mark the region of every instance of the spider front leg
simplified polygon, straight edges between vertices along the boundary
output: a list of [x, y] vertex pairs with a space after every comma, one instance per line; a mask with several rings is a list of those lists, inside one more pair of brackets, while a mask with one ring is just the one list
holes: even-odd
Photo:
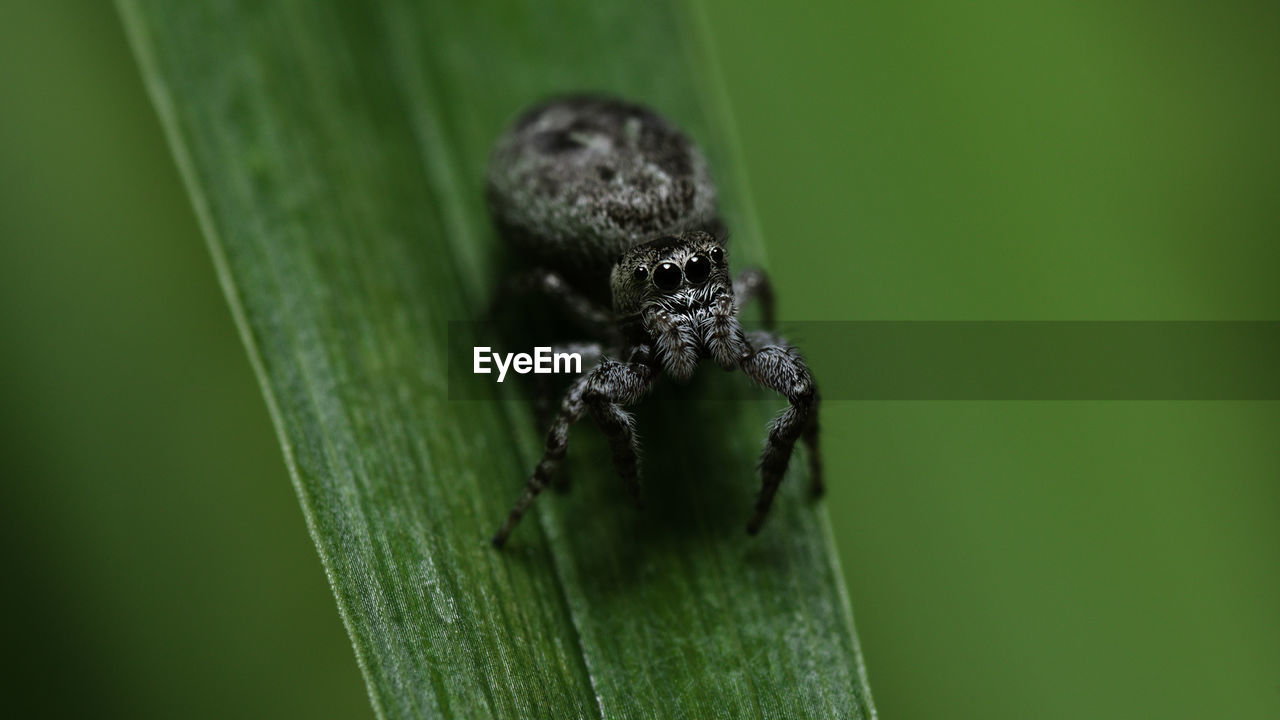
[[760, 462], [762, 484], [753, 515], [747, 525], [748, 534], [756, 534], [765, 520], [786, 470], [796, 442], [803, 437], [809, 449], [810, 467], [814, 492], [819, 494], [822, 488], [821, 469], [817, 443], [818, 393], [808, 368], [798, 351], [780, 338], [769, 333], [758, 332], [749, 334], [748, 341], [756, 352], [741, 362], [742, 371], [758, 383], [784, 395], [791, 405], [773, 421]]
[[637, 462], [630, 416], [617, 405], [637, 402], [651, 386], [654, 378], [652, 370], [643, 363], [621, 363], [605, 360], [570, 386], [548, 431], [543, 457], [527, 482], [525, 489], [492, 541], [495, 547], [501, 548], [532, 502], [548, 485], [561, 464], [567, 451], [570, 427], [586, 412], [590, 412], [608, 436], [616, 465], [625, 485], [634, 497], [638, 497], [639, 487]]

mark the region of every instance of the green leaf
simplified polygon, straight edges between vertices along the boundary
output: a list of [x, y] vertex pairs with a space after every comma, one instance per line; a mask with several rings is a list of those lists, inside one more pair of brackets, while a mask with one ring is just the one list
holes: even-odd
[[503, 552], [487, 544], [540, 454], [541, 438], [520, 394], [462, 374], [471, 402], [450, 401], [447, 368], [449, 322], [476, 318], [499, 277], [504, 248], [489, 225], [480, 188], [489, 147], [504, 124], [529, 103], [556, 92], [599, 89], [651, 104], [691, 132], [712, 158], [738, 259], [763, 263], [762, 244], [734, 149], [733, 132], [702, 21], [679, 3], [554, 2], [184, 2], [121, 0], [122, 14], [213, 253], [218, 272], [257, 371], [306, 517], [379, 717], [871, 717], [874, 713], [824, 511], [806, 497], [798, 461], [760, 537], [742, 532], [758, 482], [754, 467], [768, 419], [784, 402], [751, 389], [742, 377], [706, 368], [689, 388], [668, 388], [639, 413], [650, 505], [639, 513], [626, 501], [598, 432], [586, 422], [577, 427], [567, 465], [573, 492], [545, 494]]

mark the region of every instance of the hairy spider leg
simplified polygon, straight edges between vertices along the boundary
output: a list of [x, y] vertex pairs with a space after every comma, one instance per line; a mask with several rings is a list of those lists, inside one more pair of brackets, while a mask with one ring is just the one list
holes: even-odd
[[492, 540], [494, 546], [500, 548], [504, 545], [513, 528], [517, 525], [532, 502], [546, 487], [560, 465], [567, 451], [570, 426], [580, 418], [585, 411], [583, 398], [590, 376], [584, 375], [573, 382], [563, 398], [560, 409], [552, 421], [548, 430], [543, 457], [530, 477], [523, 492], [513, 507], [504, 523]]
[[640, 488], [637, 451], [632, 416], [621, 408], [639, 401], [652, 386], [656, 376], [650, 367], [642, 363], [627, 363], [605, 360], [571, 385], [548, 432], [544, 454], [527, 483], [525, 489], [492, 541], [495, 547], [502, 547], [533, 501], [546, 487], [560, 466], [567, 451], [570, 426], [588, 411], [606, 434], [611, 448], [614, 464], [628, 492], [635, 501], [640, 502]]
[[652, 388], [656, 375], [648, 365], [641, 363], [625, 363], [605, 360], [597, 369], [585, 396], [591, 414], [608, 438], [613, 463], [628, 494], [638, 507], [644, 505], [638, 465], [638, 449], [634, 426], [634, 417], [622, 407], [637, 403]]
[[813, 454], [816, 458], [816, 421], [818, 410], [818, 395], [808, 367], [796, 349], [780, 338], [767, 332], [753, 332], [747, 338], [756, 352], [741, 363], [741, 370], [756, 382], [785, 396], [791, 405], [773, 421], [760, 461], [761, 487], [754, 513], [748, 522], [747, 532], [754, 535], [759, 531], [771, 507], [797, 441], [810, 427], [814, 428]]
[[[561, 399], [557, 392], [562, 385], [563, 376], [551, 375], [536, 375], [532, 376], [532, 392], [535, 417], [539, 431], [547, 429], [554, 417], [553, 413], [558, 409], [557, 401]], [[577, 379], [584, 377], [602, 360], [605, 350], [601, 343], [591, 342], [570, 342], [551, 346], [550, 351], [552, 357], [562, 354], [578, 354], [581, 358], [582, 372]], [[564, 483], [557, 482], [557, 488], [561, 487]]]

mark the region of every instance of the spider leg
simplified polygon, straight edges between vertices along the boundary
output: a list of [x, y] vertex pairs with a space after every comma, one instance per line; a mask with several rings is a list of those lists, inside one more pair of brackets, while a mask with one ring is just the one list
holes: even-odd
[[[555, 418], [552, 414], [554, 407], [554, 398], [555, 376], [534, 376], [538, 379], [534, 397], [534, 409], [539, 428], [548, 429]], [[551, 347], [552, 357], [562, 353], [576, 354], [581, 357], [583, 373], [578, 378], [586, 377], [603, 359], [604, 347], [598, 343], [578, 342]], [[570, 473], [560, 472], [555, 474], [552, 479], [554, 489], [561, 493], [567, 492], [571, 484]]]
[[[533, 375], [532, 390], [535, 417], [539, 429], [544, 430], [548, 428], [556, 410], [556, 389], [561, 383], [557, 375]], [[574, 342], [550, 347], [553, 359], [558, 354], [576, 354], [580, 356], [582, 372], [579, 377], [587, 375], [603, 358], [604, 348], [600, 343], [588, 342]]]
[[744, 306], [753, 300], [759, 300], [761, 304], [762, 319], [766, 329], [771, 330], [775, 327], [775, 300], [772, 285], [767, 275], [763, 270], [753, 267], [743, 269], [735, 279], [733, 285], [734, 294], [740, 307]]
[[579, 419], [585, 411], [584, 397], [590, 378], [589, 374], [576, 379], [566, 393], [560, 407], [548, 430], [543, 457], [527, 482], [525, 489], [511, 510], [506, 520], [492, 540], [493, 546], [500, 548], [504, 545], [513, 528], [517, 525], [532, 502], [546, 487], [560, 465], [567, 451], [570, 426]]
[[637, 402], [648, 392], [656, 377], [651, 367], [641, 363], [625, 363], [605, 360], [592, 372], [584, 398], [591, 415], [608, 438], [613, 463], [629, 495], [638, 507], [644, 505], [638, 465], [638, 445], [634, 429], [634, 417], [622, 407]]
[[492, 540], [493, 546], [501, 548], [536, 497], [547, 487], [559, 468], [567, 451], [570, 426], [589, 410], [608, 436], [615, 464], [629, 492], [637, 499], [639, 492], [638, 465], [630, 415], [619, 407], [619, 403], [628, 404], [638, 401], [651, 386], [654, 378], [651, 368], [641, 363], [622, 363], [604, 360], [589, 372], [574, 381], [567, 392], [548, 431], [543, 457], [528, 480], [525, 489], [513, 507], [504, 523]]
[[807, 365], [796, 349], [778, 337], [766, 332], [756, 332], [749, 335], [749, 341], [755, 349], [755, 354], [741, 362], [741, 369], [754, 381], [784, 395], [791, 405], [773, 421], [760, 462], [762, 484], [753, 515], [747, 525], [748, 534], [756, 534], [765, 520], [786, 470], [796, 442], [803, 436], [811, 451], [811, 468], [819, 471], [815, 476], [815, 488], [821, 488], [820, 467], [817, 458], [817, 436], [818, 394]]

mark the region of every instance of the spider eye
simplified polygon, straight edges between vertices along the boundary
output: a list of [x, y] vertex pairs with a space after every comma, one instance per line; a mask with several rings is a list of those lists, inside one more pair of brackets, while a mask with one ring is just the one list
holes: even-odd
[[679, 267], [672, 263], [668, 262], [662, 262], [655, 270], [653, 276], [653, 282], [660, 289], [669, 291], [676, 289], [680, 285], [682, 278], [682, 273]]
[[692, 284], [700, 284], [706, 281], [710, 274], [711, 269], [709, 260], [704, 256], [699, 254], [693, 256], [686, 261], [684, 272], [686, 279]]
[[639, 266], [634, 269], [633, 274], [635, 279], [640, 280], [644, 279], [649, 275], [647, 267], [643, 266]]
[[724, 259], [724, 250], [718, 247], [713, 247], [709, 252], [712, 261], [717, 265], [723, 264]]

